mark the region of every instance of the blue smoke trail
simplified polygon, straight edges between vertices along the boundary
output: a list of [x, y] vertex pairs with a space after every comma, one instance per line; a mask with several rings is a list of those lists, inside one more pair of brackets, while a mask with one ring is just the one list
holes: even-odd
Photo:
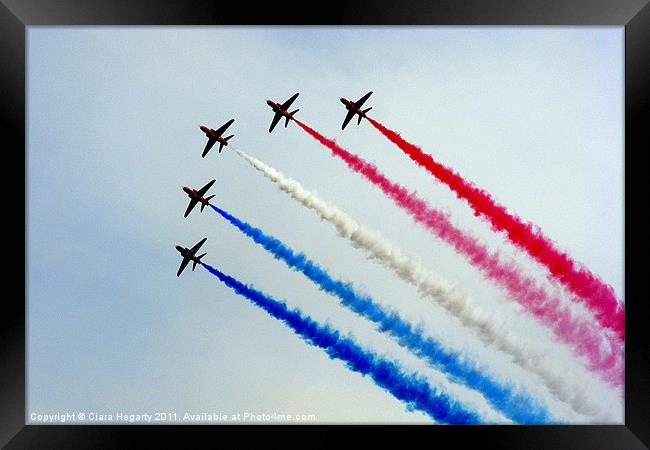
[[326, 325], [321, 325], [310, 318], [305, 316], [297, 309], [290, 310], [285, 303], [277, 300], [223, 273], [206, 263], [200, 264], [238, 294], [247, 298], [270, 315], [283, 322], [307, 342], [325, 350], [331, 359], [343, 360], [348, 368], [363, 375], [369, 375], [377, 385], [385, 389], [398, 399], [404, 402], [409, 410], [417, 409], [424, 412], [438, 422], [454, 424], [475, 424], [480, 422], [478, 416], [468, 411], [444, 394], [431, 388], [424, 379], [413, 374], [407, 374], [393, 362], [387, 360], [373, 352], [362, 348], [351, 338], [342, 336], [335, 330]]
[[526, 424], [548, 423], [550, 419], [546, 408], [524, 393], [518, 393], [512, 385], [503, 385], [483, 374], [477, 366], [456, 353], [444, 348], [442, 344], [430, 337], [425, 336], [392, 310], [386, 310], [376, 303], [369, 297], [357, 293], [351, 283], [333, 279], [326, 270], [307, 258], [303, 253], [297, 253], [277, 239], [242, 221], [216, 206], [210, 205], [212, 209], [272, 254], [275, 258], [283, 261], [290, 267], [300, 271], [324, 291], [337, 296], [344, 305], [363, 317], [377, 324], [380, 332], [386, 332], [395, 338], [400, 345], [427, 362], [431, 366], [446, 373], [450, 380], [480, 391], [492, 406], [516, 422]]

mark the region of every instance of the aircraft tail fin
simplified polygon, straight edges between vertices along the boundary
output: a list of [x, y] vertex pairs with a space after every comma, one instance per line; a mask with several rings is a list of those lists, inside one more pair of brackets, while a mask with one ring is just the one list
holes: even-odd
[[[204, 210], [205, 206], [206, 206], [210, 203], [202, 203], [200, 209], [201, 213]], [[210, 200], [216, 195], [211, 195], [211, 196], [205, 198], [206, 200]]]
[[[286, 117], [285, 125], [285, 129], [287, 127], [290, 120], [290, 117]], [[300, 110], [298, 109], [295, 110], [289, 113], [292, 116], [298, 112]]]
[[204, 253], [196, 258], [198, 259], [194, 261], [193, 262], [193, 266], [192, 270], [194, 271], [195, 268], [200, 261], [202, 257], [203, 257], [208, 253]]
[[224, 140], [227, 142], [221, 142], [219, 150], [219, 152], [220, 154], [224, 146], [228, 145], [227, 141], [231, 138], [235, 136], [234, 135], [230, 135], [230, 136], [224, 138]]
[[360, 125], [362, 118], [365, 117], [366, 113], [372, 109], [372, 107], [362, 110], [362, 114], [359, 115], [358, 121], [358, 125]]

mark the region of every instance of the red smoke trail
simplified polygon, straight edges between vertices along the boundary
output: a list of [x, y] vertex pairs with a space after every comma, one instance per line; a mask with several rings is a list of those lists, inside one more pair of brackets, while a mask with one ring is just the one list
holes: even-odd
[[539, 287], [534, 280], [523, 275], [515, 264], [502, 261], [497, 253], [492, 253], [476, 239], [453, 225], [447, 215], [431, 207], [422, 199], [402, 186], [391, 181], [372, 164], [338, 146], [334, 141], [323, 136], [305, 124], [294, 119], [299, 126], [319, 142], [330, 149], [334, 155], [342, 159], [352, 169], [377, 186], [399, 206], [408, 212], [416, 220], [446, 242], [454, 247], [457, 252], [464, 256], [488, 278], [507, 291], [512, 299], [518, 302], [545, 325], [551, 328], [560, 341], [572, 346], [575, 354], [587, 357], [587, 369], [599, 373], [604, 381], [614, 386], [621, 386], [623, 381], [622, 363], [623, 349], [620, 341], [608, 339], [604, 343], [599, 327], [578, 317], [573, 317], [569, 309], [561, 304], [559, 299], [550, 297], [543, 288]]
[[458, 198], [465, 199], [477, 215], [481, 215], [489, 221], [495, 231], [505, 231], [509, 240], [529, 254], [534, 259], [547, 267], [552, 277], [562, 283], [574, 294], [586, 300], [587, 305], [601, 325], [614, 331], [620, 339], [624, 341], [624, 305], [618, 301], [612, 287], [606, 284], [586, 268], [571, 259], [567, 254], [556, 248], [553, 242], [543, 235], [542, 231], [533, 225], [509, 213], [506, 208], [496, 203], [488, 193], [465, 180], [451, 169], [437, 162], [418, 147], [406, 141], [397, 133], [370, 118], [366, 118], [374, 127], [395, 144], [415, 162], [424, 168], [455, 192]]

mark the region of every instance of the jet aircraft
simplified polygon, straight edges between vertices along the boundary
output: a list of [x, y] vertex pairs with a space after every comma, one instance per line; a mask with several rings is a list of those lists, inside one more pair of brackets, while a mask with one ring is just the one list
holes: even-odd
[[356, 113], [359, 117], [358, 120], [358, 125], [360, 125], [362, 118], [366, 117], [366, 113], [372, 109], [372, 107], [362, 110], [360, 108], [372, 94], [372, 90], [355, 102], [352, 102], [344, 97], [340, 98], [340, 101], [345, 105], [348, 112], [346, 116], [342, 125], [342, 129], [344, 129]]
[[175, 247], [177, 251], [179, 251], [183, 258], [177, 274], [178, 277], [181, 274], [190, 261], [193, 261], [193, 265], [192, 270], [194, 270], [197, 265], [201, 263], [200, 259], [208, 253], [204, 253], [196, 257], [197, 252], [207, 239], [208, 238], [204, 238], [190, 249], [177, 245]]
[[285, 117], [286, 121], [285, 124], [285, 128], [287, 127], [290, 120], [294, 120], [293, 115], [297, 113], [299, 109], [289, 112], [287, 110], [295, 100], [298, 97], [299, 93], [297, 93], [283, 103], [279, 104], [272, 100], [267, 100], [266, 103], [271, 107], [275, 114], [273, 118], [269, 130], [269, 134], [273, 130], [282, 117]]
[[234, 121], [234, 119], [231, 119], [219, 128], [215, 130], [208, 127], [204, 125], [200, 125], [200, 129], [204, 132], [208, 140], [201, 157], [205, 157], [210, 150], [216, 142], [220, 142], [219, 152], [221, 152], [223, 147], [228, 145], [228, 140], [235, 136], [231, 135], [224, 138], [222, 135]]
[[185, 212], [184, 217], [186, 218], [196, 205], [200, 202], [201, 204], [201, 210], [202, 212], [205, 206], [209, 205], [209, 200], [211, 200], [215, 195], [204, 197], [206, 193], [215, 182], [216, 180], [213, 179], [203, 187], [198, 190], [190, 188], [186, 186], [182, 187], [183, 191], [187, 193], [189, 198], [190, 198], [190, 202]]

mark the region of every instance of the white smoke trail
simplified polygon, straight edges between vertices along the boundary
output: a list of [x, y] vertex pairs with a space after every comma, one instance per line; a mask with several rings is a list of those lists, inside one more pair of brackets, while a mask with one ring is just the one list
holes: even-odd
[[535, 351], [525, 344], [521, 337], [514, 337], [503, 332], [505, 326], [495, 317], [489, 315], [454, 287], [422, 267], [419, 262], [403, 254], [399, 248], [382, 238], [378, 233], [363, 226], [344, 212], [305, 189], [298, 183], [242, 151], [236, 149], [236, 153], [298, 202], [316, 212], [321, 218], [335, 225], [339, 235], [349, 240], [354, 247], [365, 251], [371, 260], [375, 260], [388, 268], [400, 278], [416, 287], [420, 295], [436, 302], [461, 321], [464, 326], [474, 331], [483, 343], [510, 355], [514, 363], [527, 370], [536, 374], [555, 398], [570, 405], [575, 412], [603, 420], [609, 415], [589, 391], [589, 382], [577, 382], [574, 373], [567, 377], [567, 370], [549, 368], [546, 352]]

